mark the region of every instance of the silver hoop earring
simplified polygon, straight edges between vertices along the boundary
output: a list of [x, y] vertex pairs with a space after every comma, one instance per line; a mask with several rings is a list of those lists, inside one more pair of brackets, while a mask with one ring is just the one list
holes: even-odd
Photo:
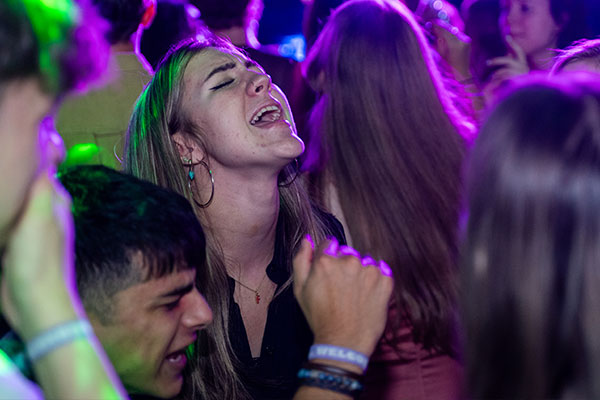
[[[214, 190], [215, 190], [213, 174], [206, 162], [202, 161], [197, 162], [193, 164], [192, 160], [184, 157], [182, 157], [182, 163], [189, 168], [187, 176], [188, 178], [188, 188], [189, 188], [194, 202], [198, 207], [203, 208], [208, 207], [211, 203], [214, 197]], [[192, 182], [195, 178], [194, 167], [197, 165], [202, 165], [205, 167], [209, 174], [211, 182], [211, 193], [208, 201], [202, 204], [197, 201], [194, 197], [194, 194], [192, 188]]]
[[288, 182], [282, 183], [278, 183], [278, 186], [281, 187], [287, 187], [289, 186], [295, 181], [299, 174], [299, 166], [298, 159], [296, 158], [294, 159], [295, 163], [295, 173], [291, 180]]

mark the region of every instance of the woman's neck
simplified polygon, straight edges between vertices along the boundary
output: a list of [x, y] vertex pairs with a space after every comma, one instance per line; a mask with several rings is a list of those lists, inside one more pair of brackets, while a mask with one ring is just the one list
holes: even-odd
[[279, 194], [276, 176], [258, 180], [225, 173], [219, 174], [215, 172], [215, 185], [214, 200], [206, 209], [206, 218], [205, 225], [218, 242], [223, 251], [228, 272], [232, 276], [252, 279], [263, 274], [273, 255], [277, 222], [279, 211]]

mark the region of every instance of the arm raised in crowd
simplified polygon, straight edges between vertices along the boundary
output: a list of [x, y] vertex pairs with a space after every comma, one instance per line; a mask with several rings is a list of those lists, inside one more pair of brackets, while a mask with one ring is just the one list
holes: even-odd
[[[31, 344], [37, 342], [39, 351], [33, 361], [34, 371], [47, 398], [68, 399], [116, 399], [127, 398], [125, 391], [91, 329], [86, 329], [87, 319], [76, 290], [73, 262], [74, 227], [70, 211], [70, 198], [54, 177], [53, 167], [42, 170], [32, 187], [21, 217], [8, 242], [2, 263], [2, 313], [13, 328], [27, 344], [31, 356]], [[61, 343], [61, 327], [70, 329], [62, 329], [63, 338]]]
[[[383, 262], [377, 263], [369, 257], [361, 258], [359, 253], [347, 246], [340, 246], [335, 239], [321, 244], [315, 250], [309, 240], [304, 240], [301, 248], [294, 260], [294, 292], [313, 332], [315, 344], [333, 346], [339, 349], [348, 350], [367, 356], [371, 355], [385, 328], [389, 300], [393, 289], [393, 284], [389, 267]], [[352, 380], [358, 380], [364, 371], [357, 363], [325, 358], [312, 357], [313, 364], [318, 371], [327, 370], [333, 374], [348, 377]], [[295, 396], [295, 400], [312, 399], [345, 399], [352, 396], [333, 389], [325, 389], [319, 386], [319, 381], [309, 385], [305, 379]], [[307, 369], [312, 368], [309, 363]]]

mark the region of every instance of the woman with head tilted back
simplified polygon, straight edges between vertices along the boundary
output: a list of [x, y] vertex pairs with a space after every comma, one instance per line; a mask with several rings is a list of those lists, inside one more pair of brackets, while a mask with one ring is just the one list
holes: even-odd
[[540, 399], [545, 398], [600, 399], [600, 296], [599, 251], [600, 235], [600, 87], [597, 76], [564, 72], [551, 78], [536, 78], [518, 85], [492, 112], [482, 128], [474, 147], [468, 170], [469, 218], [462, 270], [463, 306], [468, 392], [470, 398]]
[[394, 301], [390, 311], [387, 330], [369, 365], [365, 397], [383, 399], [448, 399], [456, 397], [460, 381], [460, 369], [454, 345], [457, 241], [456, 234], [459, 213], [460, 173], [465, 144], [461, 133], [468, 134], [469, 124], [461, 121], [444, 91], [422, 31], [407, 9], [398, 2], [378, 0], [353, 0], [339, 7], [332, 15], [308, 56], [307, 76], [321, 95], [312, 115], [313, 133], [307, 163], [314, 173], [313, 194], [345, 224], [347, 237], [358, 251], [387, 260], [393, 270], [395, 283]]
[[311, 333], [293, 296], [291, 285], [291, 260], [305, 234], [310, 234], [317, 242], [332, 234], [343, 240], [341, 226], [332, 217], [313, 208], [295, 177], [295, 158], [303, 152], [304, 144], [296, 135], [285, 98], [272, 86], [269, 76], [235, 47], [215, 39], [206, 42], [190, 41], [183, 44], [166, 58], [139, 100], [130, 123], [125, 154], [125, 169], [133, 174], [188, 196], [207, 235], [209, 260], [208, 274], [200, 282], [215, 316], [210, 338], [215, 343], [202, 343], [208, 354], [197, 361], [202, 364], [194, 379], [204, 397], [235, 398], [239, 393], [230, 352], [231, 347], [242, 366], [239, 371], [245, 387], [254, 398], [290, 398], [297, 386], [296, 375], [312, 341]]

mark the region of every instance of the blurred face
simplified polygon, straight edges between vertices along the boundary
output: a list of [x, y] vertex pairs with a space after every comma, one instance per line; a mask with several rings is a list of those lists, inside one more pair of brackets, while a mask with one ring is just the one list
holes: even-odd
[[215, 49], [206, 49], [191, 60], [186, 69], [183, 82], [184, 87], [183, 108], [192, 121], [198, 126], [203, 136], [212, 167], [216, 170], [223, 168], [251, 173], [258, 168], [277, 172], [302, 152], [305, 146], [295, 133], [286, 101], [279, 90], [273, 87], [270, 78], [259, 66], [239, 53], [232, 53]]
[[560, 31], [560, 27], [553, 18], [550, 11], [550, 0], [501, 0], [500, 28], [503, 35], [511, 35], [516, 43], [523, 49], [528, 56], [556, 47], [558, 35]]
[[112, 299], [112, 317], [109, 324], [104, 325], [90, 312], [90, 318], [95, 332], [128, 392], [148, 394], [160, 398], [171, 398], [180, 392], [183, 381], [182, 372], [187, 362], [185, 349], [196, 340], [197, 332], [212, 321], [212, 313], [208, 305], [195, 286], [195, 268], [174, 273], [161, 278], [139, 283], [117, 293]]
[[8, 83], [0, 94], [0, 149], [1, 153], [0, 158], [0, 204], [0, 248], [5, 244], [11, 228], [18, 216], [30, 187], [39, 169], [42, 154], [39, 135], [40, 122], [49, 113], [53, 103], [53, 98], [42, 91], [36, 79], [31, 79]]

